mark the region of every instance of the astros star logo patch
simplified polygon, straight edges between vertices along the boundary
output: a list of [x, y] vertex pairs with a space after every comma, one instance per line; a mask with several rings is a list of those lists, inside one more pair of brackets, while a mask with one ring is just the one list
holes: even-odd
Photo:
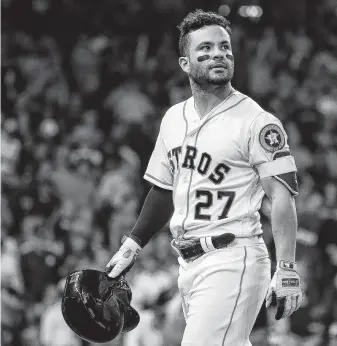
[[272, 152], [274, 152], [283, 148], [285, 144], [285, 137], [281, 129], [278, 125], [274, 124], [269, 124], [265, 126], [264, 126], [261, 131], [259, 137], [260, 143], [265, 150]]

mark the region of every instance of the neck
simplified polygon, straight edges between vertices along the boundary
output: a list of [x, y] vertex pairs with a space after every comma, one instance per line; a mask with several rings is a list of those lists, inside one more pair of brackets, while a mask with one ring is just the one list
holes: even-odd
[[193, 98], [194, 98], [194, 102], [195, 108], [200, 117], [203, 118], [206, 114], [223, 101], [230, 95], [233, 90], [230, 81], [225, 85], [215, 85], [207, 86], [207, 88], [203, 88], [203, 86], [197, 84], [192, 80], [190, 80], [191, 89]]

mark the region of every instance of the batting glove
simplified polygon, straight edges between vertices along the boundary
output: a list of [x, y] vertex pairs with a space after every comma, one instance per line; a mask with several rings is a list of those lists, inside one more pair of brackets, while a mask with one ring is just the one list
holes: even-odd
[[116, 253], [109, 262], [106, 267], [106, 271], [109, 277], [113, 278], [117, 278], [118, 276], [123, 275], [130, 270], [133, 265], [135, 261], [137, 256], [142, 248], [138, 243], [129, 237], [125, 237], [122, 241], [123, 243], [119, 250]]
[[268, 308], [272, 301], [272, 296], [275, 295], [277, 303], [277, 309], [275, 317], [276, 321], [289, 316], [301, 306], [302, 300], [302, 291], [300, 285], [300, 278], [296, 270], [297, 267], [295, 262], [278, 261], [276, 272], [274, 274], [269, 287], [266, 298], [266, 307]]

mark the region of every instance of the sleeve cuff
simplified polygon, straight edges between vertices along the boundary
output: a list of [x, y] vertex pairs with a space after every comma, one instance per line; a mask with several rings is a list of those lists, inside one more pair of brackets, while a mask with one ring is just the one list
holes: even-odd
[[287, 157], [282, 157], [277, 159], [273, 161], [263, 163], [256, 166], [256, 168], [258, 171], [260, 178], [260, 179], [278, 175], [290, 172], [297, 172], [297, 170], [295, 162], [293, 157], [291, 156], [285, 156]]
[[164, 182], [157, 178], [147, 173], [146, 172], [143, 178], [153, 184], [161, 188], [168, 190], [173, 190], [173, 186], [165, 182]]

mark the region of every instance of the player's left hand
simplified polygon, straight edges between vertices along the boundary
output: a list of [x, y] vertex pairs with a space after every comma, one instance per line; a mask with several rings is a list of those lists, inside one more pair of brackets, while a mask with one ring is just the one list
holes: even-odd
[[296, 270], [296, 263], [290, 262], [280, 261], [277, 266], [276, 272], [275, 272], [270, 284], [267, 294], [266, 299], [266, 307], [268, 308], [272, 301], [273, 293], [276, 297], [277, 305], [277, 309], [275, 317], [276, 321], [289, 316], [301, 306], [302, 300], [302, 292], [300, 284], [300, 278]]

